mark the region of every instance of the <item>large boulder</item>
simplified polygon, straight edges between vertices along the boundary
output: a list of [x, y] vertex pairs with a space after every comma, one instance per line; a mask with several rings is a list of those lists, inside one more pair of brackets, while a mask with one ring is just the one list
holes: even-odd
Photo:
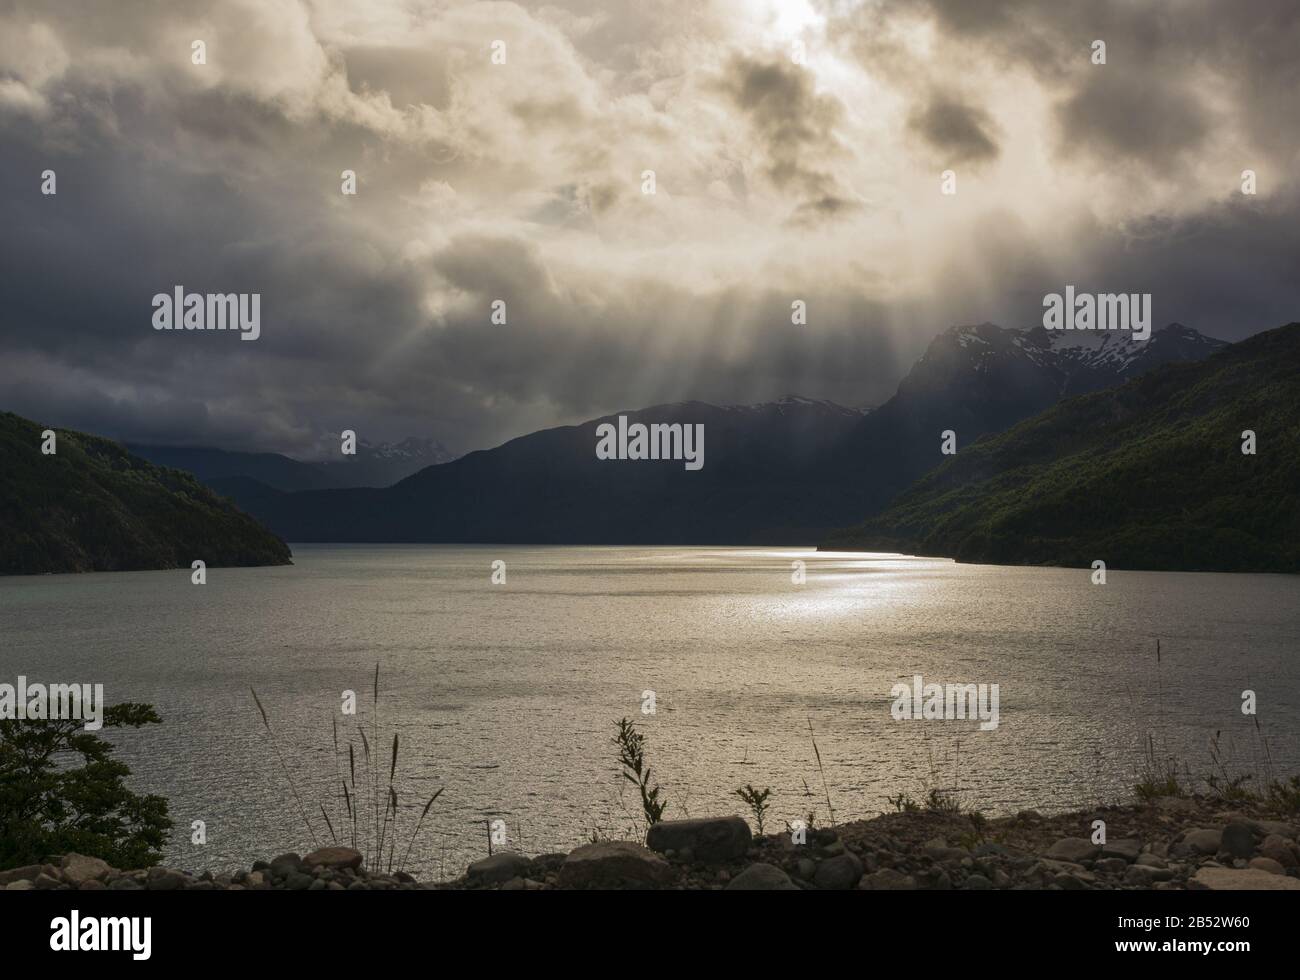
[[854, 853], [847, 852], [820, 862], [814, 876], [814, 884], [821, 890], [851, 890], [857, 885], [863, 874], [863, 863]]
[[1194, 853], [1204, 855], [1216, 855], [1220, 849], [1222, 842], [1222, 830], [1213, 828], [1190, 829], [1183, 834], [1182, 839], [1176, 847], [1180, 853]]
[[748, 824], [738, 816], [665, 821], [653, 824], [649, 829], [646, 842], [649, 848], [660, 853], [671, 851], [681, 854], [687, 852], [695, 860], [708, 863], [723, 862], [744, 856], [751, 842], [751, 833]]
[[101, 859], [74, 853], [67, 853], [61, 860], [61, 872], [63, 879], [76, 888], [90, 881], [104, 881], [112, 869], [109, 864]]
[[662, 857], [642, 846], [627, 842], [601, 842], [581, 846], [567, 855], [559, 871], [559, 886], [566, 888], [629, 888], [633, 889], [656, 888], [669, 884], [673, 879], [672, 867]]
[[361, 866], [363, 858], [360, 852], [351, 848], [334, 846], [320, 848], [306, 855], [302, 860], [302, 866], [305, 870], [312, 871], [323, 869], [334, 870], [351, 869], [355, 870]]
[[1235, 858], [1249, 859], [1255, 852], [1255, 836], [1250, 826], [1243, 822], [1232, 822], [1225, 827], [1221, 836], [1221, 847]]
[[483, 885], [501, 884], [516, 878], [523, 878], [529, 867], [530, 863], [526, 857], [513, 852], [500, 852], [470, 865], [467, 870], [467, 878], [472, 882]]

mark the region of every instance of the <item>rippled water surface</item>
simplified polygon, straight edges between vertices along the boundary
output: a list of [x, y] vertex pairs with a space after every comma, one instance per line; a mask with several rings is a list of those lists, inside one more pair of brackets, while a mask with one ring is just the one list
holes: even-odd
[[[1209, 740], [1217, 731], [1230, 768], [1300, 772], [1300, 578], [1275, 576], [1116, 572], [1105, 586], [1091, 586], [1088, 571], [955, 565], [944, 560], [745, 549], [296, 546], [293, 567], [209, 570], [207, 586], [191, 586], [188, 571], [0, 578], [0, 681], [103, 682], [108, 701], [151, 701], [165, 719], [162, 726], [114, 736], [139, 788], [167, 796], [177, 827], [167, 858], [182, 867], [226, 870], [311, 843], [249, 692], [257, 688], [318, 836], [328, 837], [318, 806], [325, 802], [340, 836], [352, 835], [339, 803], [331, 726], [337, 718], [344, 762], [349, 737], [362, 759], [355, 719], [340, 714], [341, 692], [353, 689], [370, 736], [372, 671], [380, 663], [378, 735], [386, 773], [393, 732], [398, 733], [399, 858], [424, 799], [444, 785], [408, 863], [418, 875], [452, 875], [486, 852], [485, 819], [503, 819], [513, 845], [531, 853], [571, 848], [599, 829], [620, 834], [633, 824], [637, 807], [615, 776], [611, 735], [620, 716], [637, 718], [673, 815], [733, 812], [739, 786], [773, 787], [771, 824], [827, 807], [808, 727], [811, 719], [837, 819], [877, 813], [888, 795], [954, 787], [967, 804], [995, 813], [1030, 807], [1057, 809], [1126, 795], [1142, 765], [1146, 736], [1199, 773], [1210, 771]], [[928, 681], [999, 684], [1001, 725], [986, 733], [970, 722], [893, 721], [889, 689], [918, 672]], [[1246, 689], [1258, 692], [1260, 732], [1239, 708]], [[191, 821], [206, 821], [208, 845], [190, 844]], [[491, 584], [491, 562], [507, 561], [507, 584]], [[791, 583], [791, 562], [807, 562], [807, 584]], [[644, 691], [655, 691], [656, 714], [640, 713]]]

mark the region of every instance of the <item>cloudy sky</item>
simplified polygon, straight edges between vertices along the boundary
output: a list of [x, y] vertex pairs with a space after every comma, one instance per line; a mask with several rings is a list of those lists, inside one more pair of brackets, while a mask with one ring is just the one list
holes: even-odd
[[[989, 320], [1014, 327], [1039, 321], [1043, 294], [1073, 283], [1079, 290], [1152, 292], [1155, 322], [1179, 321], [1230, 341], [1300, 317], [1300, 5], [1293, 0], [779, 0], [560, 0], [539, 4], [410, 0], [0, 0], [0, 409], [120, 438], [314, 454], [344, 427], [374, 441], [430, 434], [463, 452], [546, 426], [666, 401], [755, 402], [793, 392], [858, 405], [881, 402], [936, 332], [952, 324]], [[261, 293], [261, 338], [152, 330], [150, 297], [180, 284], [193, 291]], [[1242, 170], [1258, 173], [1258, 195], [1241, 194]], [[808, 324], [790, 324], [792, 300], [807, 302]], [[341, 194], [342, 170], [357, 172], [358, 194]], [[939, 193], [943, 170], [956, 172], [957, 194]], [[57, 173], [57, 195], [40, 193], [45, 169]], [[508, 323], [490, 322], [492, 301], [505, 300]], [[1106, 41], [1106, 65], [1091, 63], [1096, 39]], [[192, 64], [193, 41], [205, 42], [207, 64]], [[655, 171], [655, 194], [642, 193], [645, 170]]]

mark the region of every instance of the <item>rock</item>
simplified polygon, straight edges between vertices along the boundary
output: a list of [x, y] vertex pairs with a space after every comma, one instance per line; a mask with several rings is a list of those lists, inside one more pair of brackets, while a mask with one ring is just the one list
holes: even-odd
[[302, 867], [308, 870], [324, 869], [339, 870], [344, 868], [355, 869], [360, 868], [362, 861], [362, 854], [354, 849], [343, 847], [324, 847], [311, 852], [302, 859]]
[[1094, 864], [1094, 869], [1109, 874], [1121, 874], [1125, 873], [1130, 864], [1121, 857], [1107, 857], [1098, 860]]
[[1193, 829], [1184, 833], [1180, 843], [1183, 847], [1200, 854], [1213, 855], [1217, 854], [1220, 849], [1222, 841], [1222, 831], [1215, 829]]
[[988, 890], [992, 888], [992, 883], [989, 879], [982, 875], [977, 873], [968, 876], [965, 881], [964, 887], [969, 890]]
[[277, 857], [270, 862], [269, 869], [275, 877], [285, 877], [291, 872], [300, 871], [302, 867], [302, 860], [297, 853], [287, 853]]
[[1006, 872], [1001, 869], [997, 869], [994, 873], [993, 882], [994, 886], [999, 889], [1010, 887], [1012, 883], [1012, 879]]
[[783, 870], [773, 865], [759, 862], [749, 866], [728, 883], [725, 890], [800, 890]]
[[1149, 853], [1139, 854], [1135, 861], [1136, 865], [1157, 868], [1165, 868], [1168, 866], [1167, 861], [1163, 858], [1154, 854]]
[[926, 855], [937, 861], [946, 862], [957, 862], [970, 857], [969, 852], [962, 848], [950, 847], [941, 841], [932, 841], [924, 846], [923, 850]]
[[285, 882], [285, 887], [289, 890], [309, 890], [313, 884], [317, 879], [310, 875], [299, 871], [290, 871], [286, 877]]
[[522, 855], [512, 852], [501, 852], [471, 864], [467, 870], [467, 878], [476, 884], [485, 885], [501, 884], [517, 877], [523, 878], [530, 862]]
[[132, 878], [127, 877], [123, 877], [112, 880], [109, 885], [109, 890], [115, 890], [119, 891], [130, 890], [142, 890], [142, 886]]
[[0, 871], [0, 886], [6, 887], [10, 884], [19, 881], [26, 881], [31, 884], [42, 871], [42, 865], [29, 865], [11, 869], [6, 871]]
[[319, 878], [311, 879], [311, 882], [307, 890], [326, 890], [328, 886], [324, 880]]
[[1290, 845], [1287, 839], [1279, 835], [1269, 834], [1258, 848], [1260, 856], [1271, 858], [1279, 863], [1285, 868], [1296, 867], [1298, 863], [1294, 849]]
[[1256, 820], [1247, 818], [1242, 820], [1260, 835], [1265, 837], [1275, 835], [1284, 838], [1294, 837], [1298, 831], [1286, 822], [1267, 820]]
[[1137, 864], [1128, 867], [1124, 879], [1125, 884], [1148, 887], [1154, 882], [1171, 880], [1174, 876], [1174, 872], [1167, 868], [1160, 868]]
[[690, 850], [697, 861], [708, 863], [721, 862], [743, 857], [749, 848], [752, 836], [748, 825], [739, 815], [730, 817], [661, 821], [649, 827], [646, 840], [647, 847], [657, 852]]
[[1264, 871], [1268, 873], [1279, 875], [1285, 875], [1285, 868], [1278, 862], [1270, 858], [1264, 857], [1255, 857], [1248, 862], [1250, 868]]
[[865, 890], [915, 890], [916, 884], [912, 877], [892, 868], [886, 868], [861, 878], [858, 888]]
[[64, 883], [57, 878], [49, 875], [42, 871], [36, 878], [33, 884], [35, 889], [40, 890], [54, 890], [64, 887]]
[[818, 867], [812, 879], [817, 888], [824, 890], [848, 890], [854, 888], [863, 874], [863, 866], [861, 860], [854, 854], [847, 852], [823, 861]]
[[63, 879], [74, 886], [79, 886], [88, 881], [104, 881], [112, 869], [107, 863], [101, 859], [82, 855], [75, 853], [69, 853], [64, 856], [61, 862], [61, 872]]
[[1223, 830], [1221, 838], [1221, 847], [1234, 857], [1247, 859], [1251, 857], [1255, 850], [1255, 843], [1254, 834], [1250, 827], [1241, 822], [1234, 822], [1228, 824]]
[[614, 888], [618, 887], [653, 888], [669, 884], [673, 879], [672, 866], [656, 853], [642, 846], [627, 842], [601, 842], [581, 846], [568, 854], [560, 869], [559, 882], [563, 888]]
[[146, 887], [149, 890], [169, 891], [183, 888], [186, 882], [185, 876], [180, 872], [170, 869], [159, 867], [149, 869]]
[[80, 890], [84, 891], [107, 890], [107, 887], [104, 882], [94, 879], [89, 879], [82, 882], [76, 887]]
[[33, 882], [24, 878], [20, 878], [10, 882], [3, 886], [6, 891], [34, 890]]
[[1048, 849], [1046, 856], [1051, 859], [1078, 864], [1085, 860], [1097, 857], [1100, 851], [1100, 847], [1083, 838], [1072, 837], [1059, 840]]
[[1188, 882], [1188, 888], [1203, 890], [1291, 890], [1300, 891], [1300, 879], [1274, 874], [1264, 870], [1253, 868], [1241, 870], [1233, 869], [1202, 867]]
[[1108, 858], [1119, 858], [1129, 863], [1135, 862], [1141, 853], [1142, 844], [1140, 840], [1134, 839], [1120, 839], [1110, 841], [1102, 846], [1101, 851], [1102, 856]]
[[816, 863], [809, 858], [800, 858], [796, 865], [796, 876], [803, 880], [811, 881], [816, 871]]
[[951, 878], [947, 872], [941, 869], [931, 873], [928, 877], [927, 887], [934, 890], [952, 890], [952, 882]]

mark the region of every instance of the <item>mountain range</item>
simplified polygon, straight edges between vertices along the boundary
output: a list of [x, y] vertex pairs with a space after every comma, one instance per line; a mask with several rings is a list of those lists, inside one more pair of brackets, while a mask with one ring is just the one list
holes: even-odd
[[237, 493], [256, 484], [275, 490], [291, 492], [301, 490], [389, 486], [427, 466], [447, 462], [457, 457], [435, 440], [410, 437], [398, 443], [372, 444], [363, 440], [357, 442], [355, 455], [342, 455], [336, 460], [303, 462], [282, 454], [230, 451], [200, 447], [163, 446], [127, 443], [126, 448], [137, 456], [159, 465], [192, 472], [201, 482], [223, 493]]
[[[951, 557], [964, 562], [1088, 566], [1099, 559], [1111, 567], [1147, 569], [1300, 572], [1300, 322], [1237, 343], [1200, 362], [1170, 364], [1116, 387], [1067, 400], [1001, 433], [962, 449], [923, 477], [884, 511], [853, 528], [831, 534], [821, 544], [826, 549], [882, 550]], [[1248, 432], [1253, 434], [1254, 453], [1244, 453]]]
[[797, 395], [757, 406], [721, 406], [688, 401], [621, 413], [629, 424], [704, 424], [706, 465], [695, 473], [672, 461], [614, 462], [595, 458], [598, 426], [617, 422], [617, 414], [538, 432], [422, 470], [385, 489], [315, 489], [288, 493], [246, 481], [222, 486], [243, 507], [289, 541], [661, 544], [808, 544], [876, 512], [921, 475], [941, 462], [940, 433], [952, 429], [962, 447], [1028, 418], [1070, 396], [1117, 384], [1162, 365], [1203, 359], [1226, 345], [1175, 323], [1154, 332], [1147, 342], [1132, 341], [1127, 334], [1050, 334], [1042, 329], [1016, 330], [985, 324], [953, 328], [937, 336], [888, 401], [869, 413]]

